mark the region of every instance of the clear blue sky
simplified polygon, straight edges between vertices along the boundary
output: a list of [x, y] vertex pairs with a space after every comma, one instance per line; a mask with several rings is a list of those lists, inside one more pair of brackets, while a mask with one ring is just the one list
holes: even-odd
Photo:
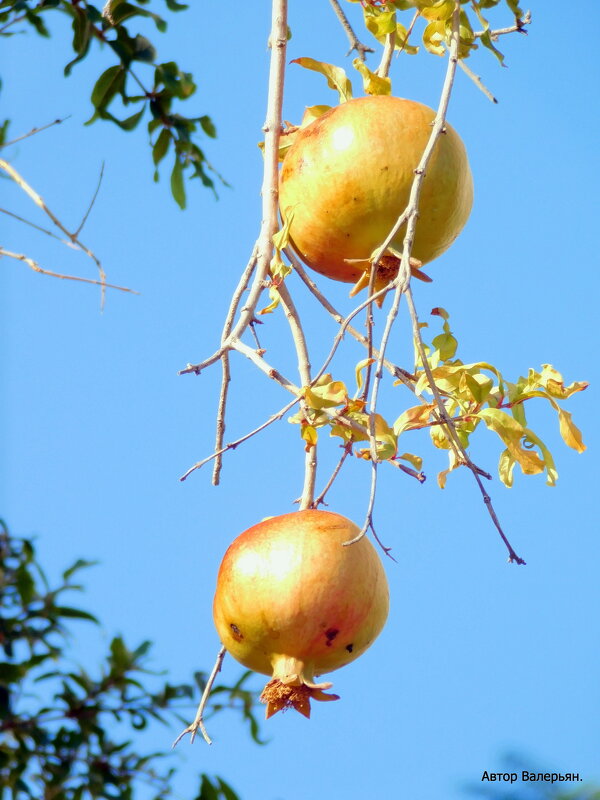
[[[476, 184], [475, 208], [462, 237], [430, 270], [435, 282], [415, 287], [422, 316], [438, 304], [449, 310], [463, 361], [490, 360], [510, 378], [550, 361], [570, 380], [591, 380], [591, 388], [568, 403], [589, 447], [580, 457], [561, 443], [556, 418], [541, 401], [530, 422], [554, 452], [560, 477], [555, 489], [519, 473], [511, 491], [495, 480], [490, 490], [507, 533], [528, 566], [510, 566], [469, 474], [453, 473], [442, 493], [434, 476], [445, 464], [424, 435], [407, 435], [406, 448], [425, 456], [426, 485], [382, 468], [376, 515], [377, 530], [398, 561], [385, 561], [391, 587], [390, 621], [376, 644], [358, 662], [330, 676], [342, 701], [316, 708], [310, 721], [289, 712], [264, 725], [270, 744], [256, 747], [232, 713], [211, 722], [214, 747], [181, 745], [183, 798], [196, 771], [222, 774], [246, 800], [384, 797], [455, 800], [465, 796], [464, 785], [502, 767], [502, 752], [516, 749], [532, 762], [598, 779], [599, 689], [597, 461], [597, 268], [597, 110], [589, 97], [598, 77], [596, 52], [567, 16], [566, 4], [537, 2], [529, 35], [503, 39], [508, 70], [483, 51], [471, 64], [501, 101], [494, 107], [460, 71], [448, 116], [466, 143]], [[220, 138], [205, 142], [207, 155], [233, 186], [216, 201], [198, 185], [189, 187], [189, 208], [182, 213], [169, 196], [167, 174], [154, 186], [145, 130], [126, 135], [106, 122], [85, 128], [93, 79], [111, 60], [109, 52], [96, 53], [63, 79], [67, 33], [64, 21], [50, 42], [30, 35], [3, 40], [1, 113], [12, 118], [12, 136], [69, 114], [68, 121], [17, 145], [7, 155], [66, 224], [75, 228], [93, 193], [102, 161], [106, 161], [104, 184], [81, 237], [100, 257], [111, 281], [140, 290], [138, 296], [110, 292], [102, 314], [96, 288], [42, 277], [7, 259], [2, 262], [0, 305], [2, 364], [2, 513], [15, 534], [35, 536], [50, 575], [81, 556], [102, 562], [87, 575], [86, 605], [104, 621], [106, 638], [120, 631], [131, 642], [155, 640], [155, 664], [184, 681], [194, 669], [209, 669], [219, 646], [210, 613], [217, 566], [233, 536], [265, 516], [290, 511], [301, 489], [303, 454], [297, 429], [283, 421], [226, 457], [222, 486], [212, 488], [208, 469], [180, 484], [178, 476], [211, 450], [220, 370], [178, 378], [177, 370], [215, 350], [230, 295], [253, 244], [260, 223], [261, 133], [266, 101], [268, 3], [260, 2], [226, 8], [201, 4], [172, 18], [168, 34], [157, 41], [161, 60], [176, 59], [199, 83], [192, 113], [212, 115]], [[326, 1], [308, 0], [291, 8], [289, 58], [307, 56], [348, 66], [347, 43]], [[282, 406], [288, 398], [241, 357], [234, 357], [228, 439], [243, 434]], [[1, 220], [4, 247], [30, 254], [50, 269], [94, 276], [85, 259], [5, 217]], [[426, 54], [393, 63], [394, 93], [436, 105], [445, 61]], [[330, 495], [330, 508], [362, 522], [368, 498], [369, 467], [355, 459]], [[336, 102], [321, 76], [290, 66], [284, 117], [298, 122], [305, 105]], [[292, 280], [310, 331], [314, 365], [319, 363], [336, 328]], [[266, 320], [261, 333], [271, 362], [295, 379], [281, 313]], [[472, 448], [476, 462], [495, 473], [500, 445], [483, 430]], [[25, 197], [3, 180], [1, 205], [44, 224]], [[100, 656], [94, 633], [81, 629], [73, 655], [91, 664]], [[408, 324], [403, 317], [392, 349], [398, 362], [409, 364]], [[350, 383], [360, 350], [349, 342], [337, 373]], [[342, 285], [320, 284], [345, 311], [353, 307]], [[320, 486], [339, 452], [325, 437]], [[392, 420], [402, 410], [396, 389], [383, 402]], [[175, 732], [158, 729], [153, 746], [168, 746]], [[223, 675], [234, 680], [239, 668], [230, 658]]]

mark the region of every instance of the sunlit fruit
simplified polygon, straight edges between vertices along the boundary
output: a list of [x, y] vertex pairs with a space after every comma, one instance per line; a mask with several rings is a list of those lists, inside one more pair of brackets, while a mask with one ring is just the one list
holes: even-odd
[[242, 533], [227, 550], [219, 570], [213, 610], [215, 624], [223, 645], [237, 660], [250, 669], [271, 676], [261, 696], [268, 717], [282, 709], [292, 707], [308, 717], [310, 713], [310, 699], [326, 701], [339, 698], [325, 692], [333, 684], [315, 682], [315, 676], [333, 671], [353, 661], [371, 645], [382, 629], [388, 613], [388, 586], [382, 563], [374, 547], [365, 537], [347, 547], [343, 545], [359, 533], [358, 527], [344, 516], [327, 511], [305, 510], [266, 519]]
[[[374, 96], [354, 99], [330, 110], [298, 132], [283, 161], [280, 176], [280, 209], [283, 217], [291, 217], [290, 236], [294, 248], [305, 263], [321, 274], [343, 282], [356, 282], [363, 274], [371, 256], [384, 240], [407, 205], [415, 172], [431, 133], [435, 112], [427, 106], [410, 100], [386, 96]], [[423, 264], [432, 261], [451, 245], [467, 221], [473, 202], [473, 182], [464, 145], [452, 127], [447, 124], [433, 152], [423, 181], [412, 256]], [[402, 252], [405, 224], [392, 241], [392, 248]]]

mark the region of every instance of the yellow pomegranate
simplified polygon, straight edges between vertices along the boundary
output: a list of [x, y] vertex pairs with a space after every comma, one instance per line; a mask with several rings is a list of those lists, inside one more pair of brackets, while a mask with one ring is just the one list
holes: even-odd
[[[407, 205], [415, 171], [429, 138], [435, 113], [431, 108], [410, 100], [387, 96], [372, 96], [352, 100], [330, 110], [298, 132], [284, 159], [280, 174], [280, 210], [285, 218], [293, 214], [290, 231], [293, 247], [304, 262], [319, 273], [343, 282], [357, 282], [367, 267], [370, 256], [384, 240]], [[464, 145], [452, 127], [447, 124], [435, 147], [423, 182], [412, 256], [423, 264], [432, 261], [451, 245], [467, 221], [473, 202], [473, 182]], [[401, 252], [405, 230], [403, 225], [391, 246]]]
[[355, 524], [339, 514], [317, 510], [306, 510], [266, 519], [242, 533], [227, 550], [219, 570], [213, 609], [214, 621], [222, 643], [234, 658], [250, 669], [271, 676], [260, 698], [267, 704], [266, 717], [291, 706], [307, 717], [310, 713], [310, 700], [336, 700], [338, 696], [325, 693], [332, 683], [315, 683], [315, 676], [333, 671], [353, 661], [369, 647], [381, 631], [388, 613], [388, 586], [382, 563], [372, 544], [365, 538], [346, 548], [342, 544], [355, 537], [359, 530]]

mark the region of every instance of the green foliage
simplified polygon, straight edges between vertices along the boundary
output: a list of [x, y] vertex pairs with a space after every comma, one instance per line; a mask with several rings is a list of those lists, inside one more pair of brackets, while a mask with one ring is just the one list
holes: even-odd
[[[65, 66], [65, 75], [69, 75], [75, 65], [88, 56], [94, 44], [111, 48], [118, 62], [105, 70], [96, 81], [91, 93], [94, 112], [87, 125], [99, 119], [112, 122], [126, 132], [135, 129], [145, 116], [150, 116], [147, 126], [155, 169], [154, 176], [158, 181], [158, 166], [170, 151], [172, 158], [171, 189], [176, 202], [184, 209], [186, 202], [184, 177], [199, 178], [203, 185], [215, 192], [215, 181], [210, 173], [225, 183], [214, 171], [196, 140], [200, 133], [211, 138], [216, 136], [216, 128], [209, 116], [188, 117], [175, 110], [174, 105], [189, 100], [197, 91], [191, 73], [183, 72], [175, 62], [157, 63], [157, 50], [146, 36], [132, 33], [126, 24], [149, 18], [161, 34], [168, 26], [163, 18], [143, 7], [149, 4], [149, 0], [139, 0], [138, 4], [112, 0], [102, 10], [88, 2], [71, 2], [67, 0], [42, 0], [34, 3], [27, 0], [0, 0], [0, 36], [9, 36], [22, 30], [21, 26], [28, 25], [41, 36], [51, 36], [45, 20], [50, 11], [60, 12], [70, 20], [72, 29], [72, 49], [75, 56]], [[165, 0], [167, 9], [172, 12], [184, 10], [187, 6], [171, 0]], [[6, 121], [0, 133], [5, 134]], [[116, 110], [116, 105], [127, 111]]]
[[[442, 308], [434, 308], [431, 313], [442, 321], [442, 330], [425, 348], [427, 370], [421, 358], [419, 348], [415, 345], [415, 365], [412, 373], [404, 371], [405, 378], [394, 385], [409, 386], [419, 402], [403, 411], [391, 426], [379, 413], [374, 415], [377, 460], [394, 462], [399, 459], [407, 461], [420, 471], [423, 459], [410, 453], [399, 455], [400, 437], [411, 431], [428, 429], [433, 446], [448, 452], [449, 466], [438, 474], [439, 487], [444, 489], [448, 473], [464, 464], [440, 413], [433, 393], [438, 393], [463, 447], [468, 448], [472, 434], [482, 424], [498, 436], [503, 446], [499, 461], [499, 477], [507, 487], [512, 486], [514, 468], [517, 463], [525, 476], [546, 473], [547, 484], [553, 487], [558, 476], [552, 455], [544, 443], [527, 425], [525, 404], [535, 398], [545, 399], [558, 416], [559, 430], [565, 444], [580, 453], [585, 450], [580, 431], [560, 403], [589, 386], [584, 382], [564, 383], [562, 375], [549, 364], [543, 365], [541, 371], [531, 369], [514, 383], [506, 380], [496, 367], [484, 361], [466, 364], [456, 357], [458, 343], [451, 330], [448, 313]], [[301, 436], [307, 449], [317, 444], [318, 428], [329, 427], [331, 436], [340, 437], [347, 448], [360, 441], [369, 441], [370, 418], [360, 394], [363, 382], [362, 372], [374, 359], [365, 359], [356, 366], [357, 392], [351, 397], [344, 383], [325, 373], [313, 386], [303, 388], [303, 407], [288, 421], [300, 425]], [[370, 447], [354, 451], [358, 457], [368, 460], [372, 458]]]
[[[74, 665], [69, 654], [69, 631], [66, 625], [74, 620], [96, 623], [93, 615], [65, 603], [62, 596], [83, 589], [75, 580], [92, 563], [80, 559], [63, 572], [61, 583], [51, 588], [37, 560], [32, 541], [12, 537], [0, 522], [0, 642], [3, 653], [0, 668], [0, 797], [20, 800], [43, 797], [54, 800], [87, 800], [91, 798], [133, 800], [150, 787], [153, 800], [163, 800], [171, 795], [171, 780], [175, 772], [165, 753], [140, 752], [135, 735], [153, 722], [186, 724], [194, 709], [193, 696], [203, 689], [207, 676], [197, 672], [194, 683], [175, 685], [161, 679], [146, 666], [151, 645], [146, 641], [131, 649], [120, 636], [114, 636], [100, 670], [92, 672]], [[217, 686], [214, 691], [216, 700], [209, 708], [211, 715], [225, 708], [240, 709], [255, 741], [260, 741], [258, 724], [253, 713], [255, 696], [246, 686], [248, 672], [233, 687]], [[201, 775], [197, 800], [238, 800], [238, 796], [223, 779]]]

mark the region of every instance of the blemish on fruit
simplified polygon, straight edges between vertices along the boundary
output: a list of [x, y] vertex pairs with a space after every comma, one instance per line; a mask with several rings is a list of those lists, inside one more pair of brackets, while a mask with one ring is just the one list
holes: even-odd
[[230, 627], [232, 632], [233, 637], [236, 641], [240, 641], [244, 638], [238, 626], [234, 623], [230, 623]]
[[350, 653], [352, 653], [353, 649], [353, 645], [352, 643], [347, 645], [345, 649]]
[[339, 629], [333, 628], [329, 628], [325, 633], [326, 638], [327, 640], [326, 645], [330, 647], [333, 641], [339, 633]]

